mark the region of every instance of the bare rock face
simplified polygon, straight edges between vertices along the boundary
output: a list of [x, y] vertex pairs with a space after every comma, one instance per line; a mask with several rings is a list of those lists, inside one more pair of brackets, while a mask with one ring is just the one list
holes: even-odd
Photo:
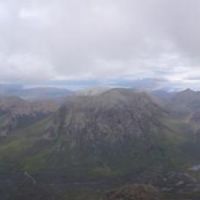
[[117, 140], [122, 140], [134, 136], [141, 136], [149, 132], [155, 127], [159, 127], [159, 122], [158, 118], [160, 117], [161, 111], [159, 107], [153, 102], [147, 94], [143, 93], [136, 93], [132, 91], [125, 89], [113, 89], [106, 92], [96, 96], [79, 96], [73, 97], [66, 102], [64, 106], [63, 105], [54, 117], [53, 122], [47, 131], [52, 134], [52, 130], [54, 130], [57, 137], [57, 134], [64, 135], [75, 142], [81, 138], [86, 142], [99, 141], [99, 139], [109, 141], [113, 143]]
[[161, 197], [159, 192], [157, 189], [150, 185], [138, 184], [134, 184], [136, 185], [128, 185], [112, 191], [108, 193], [107, 194], [105, 199], [108, 200], [161, 200]]
[[[65, 103], [46, 124], [46, 129], [43, 133], [43, 137], [46, 142], [53, 143], [57, 143], [55, 160], [60, 158], [65, 155], [66, 165], [70, 165], [83, 169], [89, 173], [95, 174], [95, 176], [118, 173], [133, 173], [137, 170], [142, 174], [146, 169], [149, 173], [150, 168], [159, 169], [164, 167], [164, 160], [168, 161], [168, 147], [164, 143], [168, 129], [162, 124], [162, 118], [164, 114], [162, 110], [146, 93], [140, 92], [135, 92], [129, 89], [113, 89], [94, 96], [76, 96], [69, 98]], [[59, 159], [57, 166], [62, 167], [64, 163], [63, 159]]]

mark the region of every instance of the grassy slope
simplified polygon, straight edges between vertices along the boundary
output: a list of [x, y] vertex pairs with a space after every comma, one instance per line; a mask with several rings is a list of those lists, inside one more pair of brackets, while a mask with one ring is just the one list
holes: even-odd
[[128, 174], [132, 171], [139, 172], [147, 169], [152, 170], [157, 167], [154, 166], [166, 165], [166, 167], [180, 167], [182, 164], [182, 158], [179, 151], [176, 147], [185, 142], [185, 135], [178, 133], [179, 129], [177, 125], [171, 126], [172, 123], [168, 121], [165, 122], [168, 127], [170, 123], [171, 129], [163, 128], [156, 128], [154, 127], [150, 130], [147, 138], [142, 138], [130, 140], [125, 144], [117, 143], [113, 146], [110, 146], [102, 143], [102, 150], [96, 153], [90, 146], [80, 146], [76, 148], [71, 148], [69, 142], [64, 138], [60, 137], [52, 141], [42, 139], [42, 135], [45, 127], [49, 119], [45, 119], [39, 123], [34, 124], [28, 128], [22, 129], [11, 136], [0, 141], [0, 159], [1, 163], [0, 167], [8, 170], [13, 169], [18, 169], [32, 173], [45, 170], [50, 170], [61, 171], [79, 176], [84, 173], [86, 176], [90, 175], [96, 177], [102, 176], [109, 177]]
[[[58, 174], [65, 175], [64, 180], [82, 180], [87, 180], [88, 176], [94, 180], [101, 180], [102, 177], [107, 178], [114, 178], [128, 175], [129, 174], [133, 175], [143, 173], [148, 169], [153, 175], [160, 173], [159, 165], [163, 165], [168, 169], [186, 169], [196, 161], [189, 159], [193, 152], [188, 152], [186, 147], [194, 145], [194, 140], [185, 129], [185, 122], [176, 119], [170, 120], [165, 118], [161, 121], [166, 126], [158, 129], [152, 128], [149, 133], [149, 137], [144, 140], [133, 140], [124, 146], [116, 147], [109, 147], [105, 146], [105, 150], [97, 154], [91, 153], [91, 148], [73, 149], [68, 148], [69, 144], [66, 138], [59, 137], [52, 141], [43, 140], [42, 137], [45, 128], [48, 123], [49, 119], [46, 119], [27, 128], [20, 130], [8, 138], [1, 139], [0, 144], [0, 173], [11, 172], [20, 170], [27, 171], [31, 174], [47, 172], [53, 172], [55, 178]], [[93, 188], [76, 185], [72, 188], [67, 186], [60, 187], [54, 186], [55, 193], [59, 199], [82, 200], [102, 199], [102, 195], [107, 189], [100, 189], [104, 183]], [[18, 195], [20, 200], [27, 197], [29, 190], [34, 191], [35, 186], [27, 187], [27, 192], [25, 187], [20, 185], [22, 192], [18, 192], [19, 186], [17, 186], [16, 190], [13, 194], [16, 200]], [[45, 190], [51, 186], [40, 186], [41, 194]], [[181, 199], [171, 194], [166, 196], [170, 199]], [[197, 193], [192, 194], [187, 194], [188, 197], [199, 197]], [[153, 144], [149, 148], [144, 148], [149, 143]]]

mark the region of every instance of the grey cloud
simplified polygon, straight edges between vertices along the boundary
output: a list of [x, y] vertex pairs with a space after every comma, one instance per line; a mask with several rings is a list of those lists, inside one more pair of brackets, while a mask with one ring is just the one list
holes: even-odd
[[13, 81], [22, 79], [24, 81], [32, 81], [49, 80], [61, 77], [66, 79], [75, 77], [78, 78], [96, 78], [100, 79], [118, 77], [130, 75], [134, 78], [157, 77], [167, 78], [171, 80], [184, 80], [188, 71], [199, 72], [198, 68], [200, 64], [198, 53], [200, 50], [199, 40], [200, 30], [200, 25], [197, 20], [200, 18], [200, 2], [196, 0], [147, 0], [73, 0], [0, 0], [0, 67], [1, 71], [0, 78], [3, 81]]

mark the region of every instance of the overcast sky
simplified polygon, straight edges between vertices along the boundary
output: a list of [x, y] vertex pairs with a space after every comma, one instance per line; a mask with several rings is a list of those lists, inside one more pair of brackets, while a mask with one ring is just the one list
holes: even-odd
[[200, 83], [200, 1], [198, 0], [0, 0], [0, 82], [21, 82], [34, 83], [51, 80], [74, 79], [108, 79], [117, 78], [122, 79], [125, 77], [136, 79], [145, 78], [161, 78], [175, 82], [193, 84]]

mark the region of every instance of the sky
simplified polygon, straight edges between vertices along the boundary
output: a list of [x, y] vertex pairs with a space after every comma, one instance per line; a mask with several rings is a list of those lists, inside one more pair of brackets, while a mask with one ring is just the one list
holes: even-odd
[[51, 82], [77, 81], [84, 80], [88, 81], [95, 80], [106, 82], [113, 80], [129, 80], [155, 79], [169, 82], [177, 86], [183, 85], [184, 87], [200, 88], [200, 25], [199, 21], [200, 17], [200, 0], [78, 0], [0, 0], [0, 82], [35, 84], [39, 84]]

